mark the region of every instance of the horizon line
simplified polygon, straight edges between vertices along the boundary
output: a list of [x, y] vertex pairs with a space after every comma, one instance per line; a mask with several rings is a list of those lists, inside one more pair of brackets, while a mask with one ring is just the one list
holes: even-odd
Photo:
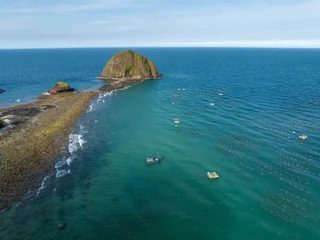
[[128, 48], [126, 49], [135, 48], [222, 48], [231, 48], [252, 49], [320, 49], [320, 46], [180, 46], [176, 45], [168, 46], [138, 46], [125, 46], [120, 45], [118, 46], [87, 46], [69, 47], [70, 46], [63, 47], [28, 47], [6, 48], [0, 48], [0, 50], [30, 50], [61, 49], [92, 49], [111, 48]]

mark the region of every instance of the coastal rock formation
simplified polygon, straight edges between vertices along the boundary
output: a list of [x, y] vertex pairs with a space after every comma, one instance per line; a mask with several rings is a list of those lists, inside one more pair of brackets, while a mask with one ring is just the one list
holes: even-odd
[[102, 74], [98, 78], [106, 80], [135, 80], [137, 81], [142, 80], [159, 78], [163, 76], [158, 71], [154, 63], [149, 59], [143, 56], [138, 53], [131, 50], [127, 50], [125, 51], [119, 52], [112, 57], [107, 64], [103, 70]]
[[74, 90], [74, 89], [70, 87], [68, 83], [61, 81], [63, 82], [57, 82], [54, 88], [51, 88], [49, 91], [50, 95], [55, 95], [62, 92], [69, 92]]
[[5, 91], [5, 90], [0, 88], [0, 93], [6, 92]]

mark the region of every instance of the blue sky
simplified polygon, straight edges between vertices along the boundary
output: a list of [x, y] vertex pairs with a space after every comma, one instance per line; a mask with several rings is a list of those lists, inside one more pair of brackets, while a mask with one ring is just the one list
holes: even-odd
[[0, 0], [0, 48], [96, 47], [175, 46], [200, 46], [271, 47], [320, 47], [320, 0], [165, 0]]

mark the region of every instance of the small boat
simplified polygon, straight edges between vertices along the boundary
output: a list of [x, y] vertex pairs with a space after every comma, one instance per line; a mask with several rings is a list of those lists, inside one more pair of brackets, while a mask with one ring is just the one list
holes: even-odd
[[176, 90], [180, 91], [182, 89], [179, 88]]
[[214, 103], [210, 103], [210, 106], [214, 106], [215, 104]]
[[181, 90], [185, 91], [187, 89], [184, 88]]
[[219, 96], [223, 96], [223, 94], [221, 93], [218, 94]]
[[219, 175], [215, 172], [207, 172], [207, 174], [208, 178], [212, 179], [219, 178]]
[[153, 164], [161, 161], [163, 157], [159, 155], [160, 156], [152, 157], [147, 157], [146, 160], [146, 164]]
[[180, 122], [179, 118], [175, 118], [173, 119], [175, 124], [179, 124]]
[[307, 138], [307, 136], [306, 135], [302, 135], [298, 137], [301, 139], [304, 140], [308, 139]]

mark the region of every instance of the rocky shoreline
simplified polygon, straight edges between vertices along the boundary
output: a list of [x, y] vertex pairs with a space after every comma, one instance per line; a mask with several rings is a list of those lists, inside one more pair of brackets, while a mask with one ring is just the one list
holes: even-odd
[[4, 109], [0, 109], [0, 118], [4, 119], [9, 125], [5, 131], [0, 132], [0, 209], [4, 208], [13, 202], [19, 201], [30, 190], [37, 190], [40, 186], [43, 179], [50, 174], [54, 173], [55, 169], [55, 161], [61, 157], [63, 147], [68, 144], [68, 136], [72, 131], [72, 127], [78, 119], [86, 110], [91, 100], [97, 96], [100, 92], [108, 92], [120, 90], [140, 82], [144, 80], [129, 80], [125, 81], [113, 81], [94, 92], [66, 92], [51, 96], [45, 96], [39, 97], [37, 101], [30, 104], [20, 105]]
[[6, 109], [0, 109], [0, 117], [6, 121], [8, 126], [0, 135], [0, 208], [6, 207], [10, 203], [18, 200], [26, 194], [30, 190], [38, 189], [44, 177], [54, 171], [54, 160], [58, 158], [63, 146], [67, 143], [67, 138], [72, 130], [72, 125], [84, 111], [87, 107], [91, 99], [97, 95], [97, 92], [87, 92], [85, 93], [65, 93], [54, 96], [46, 96], [31, 104], [21, 105]]

